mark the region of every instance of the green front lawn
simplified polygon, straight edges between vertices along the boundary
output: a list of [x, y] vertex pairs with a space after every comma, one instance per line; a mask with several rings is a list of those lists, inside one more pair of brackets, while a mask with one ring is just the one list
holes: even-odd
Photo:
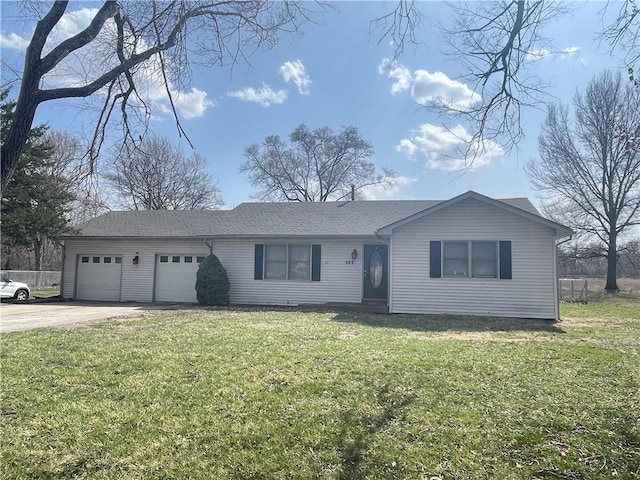
[[593, 306], [563, 305], [564, 322], [556, 324], [533, 321], [387, 316], [329, 312], [266, 311], [190, 311], [149, 313], [139, 319], [114, 321], [83, 328], [42, 330], [2, 335], [1, 477], [14, 479], [121, 478], [283, 479], [290, 478], [365, 479], [634, 478], [640, 475], [640, 321], [638, 303], [632, 298], [629, 313], [604, 316]]

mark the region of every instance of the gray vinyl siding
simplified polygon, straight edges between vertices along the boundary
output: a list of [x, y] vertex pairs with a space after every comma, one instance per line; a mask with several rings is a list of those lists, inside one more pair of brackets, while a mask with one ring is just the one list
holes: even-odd
[[[460, 314], [549, 319], [556, 318], [556, 299], [554, 291], [555, 280], [554, 276], [555, 246], [552, 230], [513, 214], [472, 199], [468, 199], [393, 230], [391, 256], [393, 262], [391, 286], [391, 312], [396, 313]], [[468, 278], [429, 278], [429, 240], [508, 240], [512, 242], [512, 280]]]
[[[302, 281], [254, 280], [254, 249], [256, 243], [266, 243], [259, 240], [213, 240], [213, 251], [226, 269], [230, 283], [230, 301], [235, 304], [289, 305], [302, 304], [323, 304], [332, 302], [359, 303], [362, 297], [362, 240], [319, 241], [312, 239], [298, 239], [294, 241], [272, 241], [278, 244], [289, 243], [322, 244], [321, 277], [320, 282]], [[119, 240], [66, 239], [65, 244], [64, 275], [62, 297], [75, 298], [76, 263], [79, 255], [122, 255], [122, 268], [121, 301], [154, 302], [154, 273], [157, 254], [207, 255], [209, 251], [203, 240]], [[360, 255], [354, 264], [346, 264], [347, 260], [351, 260], [351, 252], [355, 247]], [[139, 257], [139, 265], [133, 265], [132, 260], [136, 253]]]
[[[202, 240], [113, 240], [66, 239], [65, 244], [64, 273], [62, 297], [67, 298], [74, 298], [76, 294], [75, 284], [77, 259], [79, 255], [122, 255], [121, 301], [153, 302], [154, 289], [155, 255], [166, 254], [178, 254], [207, 255], [209, 250]], [[139, 257], [139, 263], [135, 266], [132, 261], [136, 253]]]

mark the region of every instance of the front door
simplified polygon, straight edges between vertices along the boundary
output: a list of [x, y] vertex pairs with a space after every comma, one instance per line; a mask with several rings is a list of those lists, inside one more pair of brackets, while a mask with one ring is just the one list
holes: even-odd
[[388, 249], [387, 245], [364, 245], [364, 272], [364, 299], [383, 300], [387, 300], [388, 296]]

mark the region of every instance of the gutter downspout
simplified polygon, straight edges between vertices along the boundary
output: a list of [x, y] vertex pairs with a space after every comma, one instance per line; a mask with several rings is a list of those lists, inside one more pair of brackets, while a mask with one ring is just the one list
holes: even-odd
[[556, 321], [561, 321], [560, 314], [559, 299], [558, 290], [559, 282], [557, 264], [557, 258], [558, 250], [558, 246], [569, 241], [572, 239], [572, 235], [569, 235], [565, 240], [557, 241], [561, 239], [554, 239], [553, 252], [553, 269], [554, 289], [555, 307], [555, 311]]
[[207, 246], [209, 249], [209, 253], [210, 255], [213, 254], [213, 241], [210, 239], [205, 238], [204, 241]]
[[63, 294], [64, 290], [64, 283], [66, 256], [66, 247], [64, 241], [54, 240], [62, 248], [61, 257], [61, 264], [60, 283], [59, 281], [60, 289], [60, 295], [59, 293], [60, 298], [64, 298]]

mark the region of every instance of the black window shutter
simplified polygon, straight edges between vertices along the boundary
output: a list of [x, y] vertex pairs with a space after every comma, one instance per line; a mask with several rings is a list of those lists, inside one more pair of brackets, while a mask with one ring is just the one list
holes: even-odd
[[312, 244], [312, 264], [311, 281], [320, 281], [321, 277], [321, 244]]
[[254, 270], [254, 280], [263, 280], [264, 251], [264, 244], [255, 244]]
[[430, 241], [430, 278], [441, 278], [441, 241]]
[[512, 279], [512, 248], [511, 241], [500, 241], [499, 244], [500, 270], [500, 279]]

